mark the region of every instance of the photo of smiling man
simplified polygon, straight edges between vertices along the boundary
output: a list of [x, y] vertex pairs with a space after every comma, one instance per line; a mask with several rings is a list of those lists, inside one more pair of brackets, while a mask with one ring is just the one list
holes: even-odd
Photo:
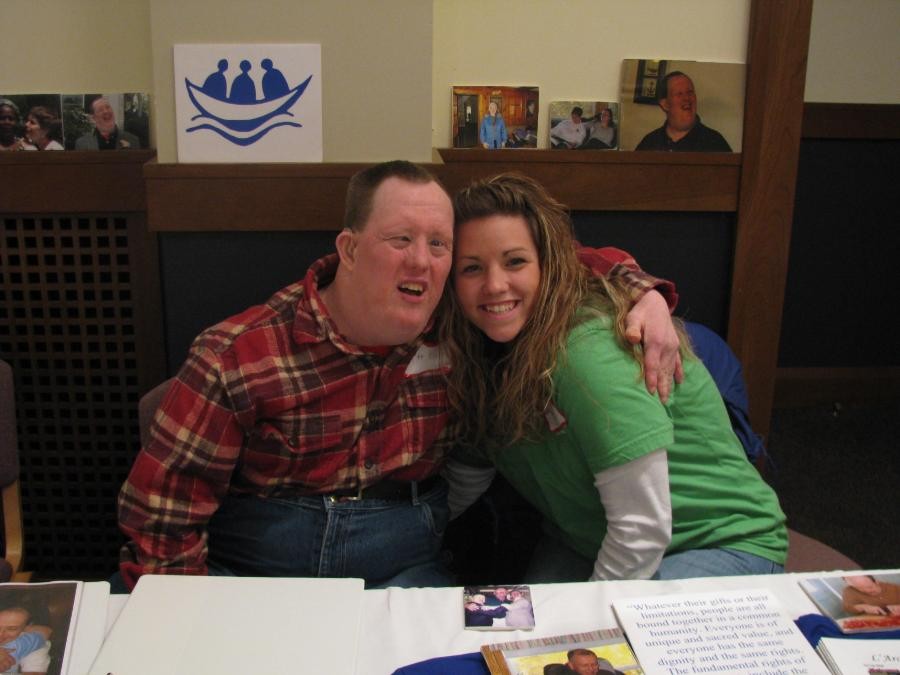
[[[744, 65], [736, 64], [665, 60], [656, 62], [656, 70], [641, 66], [645, 61], [627, 60], [623, 66], [621, 149], [672, 152], [739, 152], [742, 134]], [[665, 115], [661, 125], [660, 112]]]

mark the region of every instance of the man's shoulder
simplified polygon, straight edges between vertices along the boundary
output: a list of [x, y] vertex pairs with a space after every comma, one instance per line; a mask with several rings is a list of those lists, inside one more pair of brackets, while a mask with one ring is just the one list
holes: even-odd
[[299, 281], [279, 290], [263, 304], [251, 306], [205, 329], [195, 340], [194, 345], [218, 352], [226, 351], [241, 341], [249, 340], [260, 331], [268, 333], [274, 330], [290, 330], [305, 295], [303, 282]]
[[75, 149], [91, 149], [96, 146], [96, 139], [93, 131], [83, 134], [76, 139]]
[[731, 152], [731, 148], [724, 136], [718, 131], [706, 125], [699, 119], [692, 130], [695, 142], [701, 145], [703, 150]]
[[664, 149], [664, 142], [665, 126], [654, 129], [647, 133], [636, 147], [636, 150], [647, 150]]

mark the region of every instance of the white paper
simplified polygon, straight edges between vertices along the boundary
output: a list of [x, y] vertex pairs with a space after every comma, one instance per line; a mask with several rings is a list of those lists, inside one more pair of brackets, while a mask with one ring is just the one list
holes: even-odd
[[142, 576], [110, 633], [90, 671], [91, 675], [220, 675], [224, 673], [266, 673], [326, 672], [330, 675], [352, 675], [355, 671], [355, 651], [364, 585], [361, 579], [306, 579], [169, 576]]
[[73, 644], [71, 649], [67, 675], [85, 675], [99, 651], [104, 639], [106, 631], [107, 608], [110, 596], [109, 583], [101, 580], [101, 582], [87, 582], [83, 584], [73, 637]]
[[698, 673], [765, 673], [769, 675], [801, 675], [828, 674], [827, 669], [771, 592], [762, 588], [695, 594], [664, 595], [614, 601], [613, 608], [645, 672], [675, 675], [692, 675]]
[[834, 673], [844, 675], [869, 675], [872, 670], [892, 672], [900, 672], [900, 639], [863, 639], [841, 638], [822, 638], [817, 649]]

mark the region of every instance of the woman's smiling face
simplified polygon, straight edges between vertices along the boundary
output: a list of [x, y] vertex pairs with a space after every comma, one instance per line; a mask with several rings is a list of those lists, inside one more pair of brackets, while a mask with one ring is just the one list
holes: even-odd
[[454, 288], [464, 315], [495, 342], [509, 342], [519, 334], [530, 316], [539, 290], [541, 273], [538, 252], [525, 219], [518, 215], [497, 214], [468, 221], [458, 227], [455, 238]]

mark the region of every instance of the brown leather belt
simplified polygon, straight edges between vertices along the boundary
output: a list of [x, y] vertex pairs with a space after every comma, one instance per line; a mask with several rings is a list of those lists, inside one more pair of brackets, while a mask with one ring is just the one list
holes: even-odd
[[369, 499], [400, 501], [412, 499], [414, 495], [424, 495], [437, 487], [443, 479], [437, 474], [420, 481], [402, 481], [384, 480], [360, 490], [349, 489], [345, 490], [339, 490], [323, 495], [332, 502], [355, 501]]

